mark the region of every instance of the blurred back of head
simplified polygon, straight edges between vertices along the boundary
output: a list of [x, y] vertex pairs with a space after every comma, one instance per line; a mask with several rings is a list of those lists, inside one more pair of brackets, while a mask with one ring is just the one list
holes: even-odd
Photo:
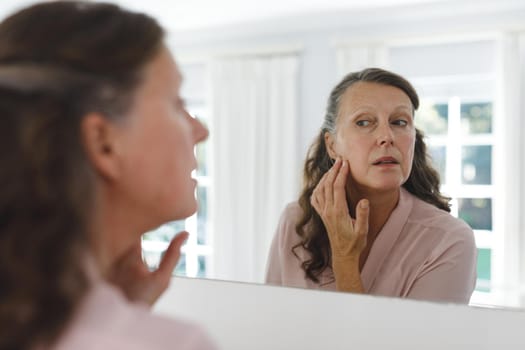
[[162, 47], [163, 31], [156, 21], [145, 15], [129, 12], [110, 4], [67, 1], [60, 1], [34, 5], [10, 16], [0, 23], [0, 202], [0, 328], [0, 349], [28, 349], [55, 341], [73, 314], [89, 283], [84, 267], [88, 238], [87, 227], [91, 218], [95, 174], [84, 152], [80, 135], [80, 121], [88, 112], [98, 112], [116, 122], [123, 118], [132, 101], [134, 90], [140, 82], [143, 68]]

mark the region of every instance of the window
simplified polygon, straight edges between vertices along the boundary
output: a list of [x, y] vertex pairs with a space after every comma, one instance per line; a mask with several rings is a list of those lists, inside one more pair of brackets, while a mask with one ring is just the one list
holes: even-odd
[[[442, 191], [453, 198], [452, 205], [452, 214], [462, 219], [471, 226], [474, 231], [478, 248], [478, 263], [477, 270], [478, 278], [476, 290], [490, 293], [491, 277], [491, 252], [493, 244], [493, 212], [492, 208], [495, 194], [492, 176], [492, 164], [494, 137], [492, 133], [492, 102], [485, 99], [474, 101], [463, 100], [458, 96], [451, 96], [448, 101], [434, 101], [427, 99], [422, 101], [422, 107], [416, 116], [416, 125], [426, 133], [429, 151], [435, 166], [439, 171], [442, 183]], [[460, 133], [457, 132], [457, 126], [461, 126]]]
[[[172, 238], [179, 232], [185, 230], [191, 234], [181, 250], [181, 256], [174, 273], [179, 276], [200, 277], [207, 277], [212, 273], [213, 269], [211, 257], [212, 253], [212, 233], [209, 207], [209, 201], [211, 189], [211, 166], [210, 141], [206, 141], [196, 146], [195, 150], [198, 166], [193, 175], [198, 181], [196, 195], [199, 205], [198, 211], [192, 216], [184, 220], [167, 223], [158, 228], [143, 235], [142, 246], [144, 259], [149, 267], [153, 269], [157, 267], [164, 252]], [[181, 94], [186, 103], [186, 107], [191, 115], [201, 120], [210, 129], [209, 103], [206, 92], [206, 65], [199, 63], [195, 64], [185, 64], [179, 65], [184, 78]]]

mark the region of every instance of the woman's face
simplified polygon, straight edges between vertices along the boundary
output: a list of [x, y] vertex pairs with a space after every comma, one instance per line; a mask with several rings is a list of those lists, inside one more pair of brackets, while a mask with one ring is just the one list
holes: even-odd
[[197, 208], [195, 193], [196, 182], [191, 175], [197, 164], [194, 154], [194, 146], [208, 137], [208, 131], [200, 122], [189, 115], [180, 96], [181, 76], [168, 49], [163, 49], [146, 68], [143, 82], [136, 92], [129, 114], [119, 130], [122, 155], [122, 180], [119, 185], [128, 203], [132, 204], [131, 213], [142, 216], [146, 222], [156, 225], [169, 221], [184, 218], [194, 213]]
[[371, 191], [378, 192], [397, 190], [407, 180], [411, 170], [414, 155], [415, 135], [415, 129], [413, 121], [413, 108], [409, 97], [399, 88], [376, 83], [364, 82], [359, 82], [346, 89], [339, 102], [335, 136], [328, 133], [324, 136], [331, 158], [339, 157], [349, 161], [351, 176], [359, 191], [366, 193]]

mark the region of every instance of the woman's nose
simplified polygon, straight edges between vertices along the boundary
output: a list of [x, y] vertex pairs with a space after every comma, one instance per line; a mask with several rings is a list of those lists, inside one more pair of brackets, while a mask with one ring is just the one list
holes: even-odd
[[193, 130], [195, 140], [195, 144], [203, 141], [207, 139], [209, 132], [205, 125], [198, 119], [196, 118], [192, 118]]
[[381, 125], [380, 125], [377, 130], [378, 133], [377, 138], [377, 142], [379, 146], [393, 145], [394, 141], [394, 138], [392, 130], [389, 123]]

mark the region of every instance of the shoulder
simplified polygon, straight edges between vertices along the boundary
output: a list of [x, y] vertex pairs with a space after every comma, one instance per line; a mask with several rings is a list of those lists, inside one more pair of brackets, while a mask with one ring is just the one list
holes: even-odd
[[412, 195], [413, 203], [408, 218], [396, 243], [396, 249], [402, 259], [410, 260], [410, 265], [417, 269], [417, 275], [422, 276], [439, 267], [450, 272], [449, 277], [460, 273], [462, 281], [458, 282], [458, 286], [468, 284], [468, 289], [475, 280], [475, 275], [477, 251], [473, 230], [462, 220], [454, 217], [449, 213], [419, 199]]
[[[208, 335], [197, 326], [181, 321], [167, 319], [151, 314], [146, 316], [142, 315], [141, 317], [134, 320], [124, 327], [120, 323], [108, 325], [103, 329], [95, 327], [85, 327], [77, 326], [54, 347], [58, 350], [67, 350], [74, 349], [78, 350], [99, 349], [116, 349], [137, 350], [141, 349], [164, 350], [180, 349], [181, 350], [212, 350], [216, 349]], [[99, 319], [100, 323], [106, 324], [107, 322]]]
[[300, 219], [303, 211], [298, 202], [294, 201], [286, 205], [286, 206], [281, 214], [277, 228], [277, 236], [279, 240], [280, 246], [294, 244], [300, 241], [300, 237], [297, 235], [296, 226]]
[[[282, 212], [271, 244], [270, 255], [275, 258], [277, 257], [283, 259], [292, 255], [295, 257], [295, 249], [301, 245], [302, 240], [297, 231], [296, 226], [300, 219], [303, 212], [300, 206], [297, 202], [288, 203]], [[293, 249], [294, 253], [291, 253]]]
[[151, 348], [152, 344], [156, 344], [159, 349], [171, 349], [175, 348], [179, 349], [196, 350], [210, 350], [215, 348], [207, 333], [200, 327], [190, 322], [181, 320], [173, 319], [152, 313], [148, 310], [138, 310], [137, 315], [136, 324], [131, 327], [130, 331], [136, 332], [133, 334], [139, 334], [140, 340], [144, 342], [145, 348]]
[[449, 213], [410, 194], [412, 196], [413, 204], [412, 209], [407, 221], [408, 226], [414, 230], [431, 235], [436, 239], [452, 241], [463, 241], [474, 246], [474, 236], [472, 228], [462, 220], [453, 216]]
[[[168, 349], [207, 350], [215, 348], [205, 332], [200, 327], [188, 322], [169, 318], [154, 314], [145, 305], [128, 302], [119, 290], [105, 283], [100, 283], [94, 286], [77, 312], [76, 318], [63, 340], [61, 349], [109, 348], [120, 349], [128, 348], [126, 344], [134, 344], [130, 349], [145, 348], [159, 350]], [[69, 346], [82, 343], [91, 344], [87, 347]], [[93, 347], [92, 339], [101, 346]], [[106, 344], [115, 344], [111, 347], [102, 346]]]
[[293, 202], [288, 203], [285, 207], [281, 215], [281, 219], [284, 219], [294, 221], [298, 221], [303, 212], [302, 209], [297, 201], [293, 201]]

